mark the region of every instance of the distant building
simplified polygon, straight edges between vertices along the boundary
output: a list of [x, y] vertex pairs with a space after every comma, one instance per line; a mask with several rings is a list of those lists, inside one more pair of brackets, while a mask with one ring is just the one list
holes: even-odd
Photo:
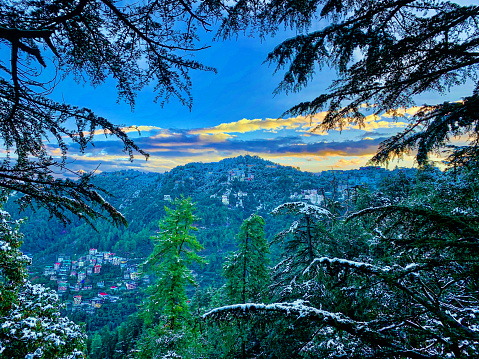
[[53, 275], [55, 274], [55, 270], [54, 270], [53, 266], [46, 266], [44, 269], [44, 275], [47, 276]]
[[100, 298], [93, 298], [91, 301], [91, 306], [95, 308], [101, 308], [102, 304], [103, 304], [103, 300]]
[[136, 289], [137, 285], [135, 282], [128, 282], [124, 285], [126, 285], [127, 290], [131, 290]]
[[229, 196], [227, 195], [223, 195], [222, 198], [222, 203], [226, 205], [229, 205]]
[[73, 297], [74, 299], [74, 303], [72, 304], [77, 305], [81, 305], [82, 300], [82, 296], [81, 295], [77, 295]]
[[96, 248], [92, 248], [89, 250], [89, 254], [90, 256], [95, 255], [97, 254], [97, 250]]
[[80, 282], [86, 278], [86, 272], [82, 271], [83, 272], [79, 272], [78, 275], [78, 282]]
[[68, 287], [68, 282], [66, 281], [59, 281], [58, 284], [58, 292], [66, 292], [66, 291]]
[[130, 278], [133, 280], [138, 279], [140, 276], [141, 275], [137, 272], [131, 272], [130, 274]]

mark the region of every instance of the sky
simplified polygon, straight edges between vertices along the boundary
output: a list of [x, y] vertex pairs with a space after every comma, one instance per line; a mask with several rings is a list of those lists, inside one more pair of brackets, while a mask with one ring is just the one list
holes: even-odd
[[[379, 143], [406, 126], [407, 116], [414, 113], [415, 108], [405, 109], [406, 118], [396, 122], [388, 116], [376, 117], [368, 116], [365, 127], [348, 126], [340, 132], [335, 130], [325, 133], [313, 130], [324, 114], [320, 113], [311, 118], [299, 117], [280, 118], [286, 110], [299, 102], [312, 99], [326, 89], [335, 77], [335, 71], [327, 70], [317, 73], [310, 85], [300, 92], [274, 95], [274, 91], [281, 79], [282, 73], [274, 73], [274, 68], [264, 63], [267, 54], [282, 40], [295, 34], [289, 33], [280, 33], [276, 38], [261, 39], [241, 36], [235, 39], [213, 42], [211, 47], [195, 54], [195, 59], [217, 69], [217, 73], [198, 71], [192, 73], [193, 106], [191, 111], [173, 98], [163, 106], [153, 101], [155, 95], [150, 85], [138, 94], [134, 110], [124, 103], [118, 103], [114, 80], [108, 79], [103, 85], [93, 88], [88, 84], [76, 84], [70, 77], [58, 84], [53, 94], [54, 98], [76, 105], [90, 108], [98, 114], [121, 126], [137, 126], [140, 132], [128, 129], [130, 135], [141, 148], [150, 154], [148, 161], [138, 154], [131, 163], [118, 140], [102, 134], [95, 136], [95, 145], [82, 154], [77, 151], [74, 145], [70, 147], [69, 160], [71, 168], [90, 171], [96, 168], [98, 172], [131, 169], [143, 171], [163, 172], [190, 162], [215, 162], [225, 158], [248, 154], [258, 156], [285, 165], [297, 166], [306, 171], [315, 172], [333, 169], [351, 169], [365, 166], [377, 149]], [[464, 86], [445, 96], [426, 94], [417, 100], [419, 104], [458, 100], [472, 92], [471, 87]], [[390, 166], [413, 166], [412, 158], [406, 157], [401, 162], [391, 162]]]

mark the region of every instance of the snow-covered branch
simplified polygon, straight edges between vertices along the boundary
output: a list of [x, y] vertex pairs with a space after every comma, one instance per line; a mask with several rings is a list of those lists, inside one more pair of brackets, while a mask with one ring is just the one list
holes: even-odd
[[229, 320], [232, 318], [247, 318], [256, 314], [264, 316], [268, 315], [278, 315], [298, 321], [303, 320], [311, 325], [328, 326], [348, 333], [359, 338], [365, 342], [389, 349], [391, 355], [402, 355], [411, 358], [428, 359], [433, 357], [412, 349], [406, 348], [392, 339], [369, 327], [368, 322], [358, 322], [348, 317], [341, 313], [330, 312], [312, 307], [308, 305], [303, 300], [298, 300], [291, 303], [274, 303], [270, 304], [254, 303], [238, 304], [225, 306], [214, 309], [204, 314], [202, 318], [207, 320], [222, 321]]

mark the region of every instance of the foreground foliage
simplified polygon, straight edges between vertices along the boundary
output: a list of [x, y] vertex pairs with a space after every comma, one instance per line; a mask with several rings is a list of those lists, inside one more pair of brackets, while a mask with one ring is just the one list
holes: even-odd
[[[337, 247], [320, 246], [321, 256], [317, 256], [301, 274], [285, 285], [296, 295], [297, 300], [266, 305], [259, 303], [241, 304], [219, 307], [205, 314], [205, 318], [216, 321], [247, 320], [256, 321], [260, 318], [269, 323], [262, 344], [261, 357], [286, 357], [281, 353], [288, 352], [306, 358], [322, 357], [337, 358], [469, 358], [479, 355], [479, 324], [477, 316], [479, 305], [478, 259], [479, 217], [477, 211], [478, 191], [477, 171], [450, 172], [436, 176], [437, 172], [426, 169], [418, 177], [418, 181], [413, 187], [413, 193], [398, 203], [361, 209], [337, 225], [344, 230], [332, 232]], [[355, 231], [363, 240], [351, 242], [347, 235], [347, 225], [355, 225]], [[379, 194], [371, 195], [364, 191], [361, 203], [367, 200], [375, 202]], [[382, 197], [382, 203], [391, 203], [391, 199]], [[348, 242], [356, 247], [357, 251], [347, 247]], [[312, 288], [308, 293], [303, 290], [304, 286]]]
[[22, 236], [18, 229], [19, 223], [11, 220], [9, 214], [1, 210], [0, 215], [0, 331], [0, 358], [26, 358], [30, 359], [37, 358], [53, 359], [58, 358], [83, 358], [86, 337], [81, 328], [67, 318], [60, 315], [61, 306], [57, 293], [40, 285], [33, 285], [28, 280], [27, 266], [31, 260], [19, 251]]
[[194, 214], [194, 205], [189, 198], [180, 198], [173, 202], [174, 209], [166, 208], [166, 216], [160, 223], [158, 235], [153, 238], [155, 242], [155, 248], [145, 263], [145, 268], [156, 276], [156, 283], [149, 288], [151, 294], [145, 304], [141, 314], [144, 319], [143, 333], [138, 343], [137, 357], [146, 358], [161, 356], [181, 358], [182, 353], [187, 352], [194, 333], [194, 324], [188, 304], [187, 287], [196, 285], [190, 266], [205, 263], [204, 259], [196, 253], [203, 248], [191, 232], [198, 230], [193, 225], [197, 218]]

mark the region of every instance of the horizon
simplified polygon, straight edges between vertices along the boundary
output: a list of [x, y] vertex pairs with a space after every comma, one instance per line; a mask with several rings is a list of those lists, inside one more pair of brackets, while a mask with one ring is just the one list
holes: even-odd
[[[366, 104], [364, 111], [366, 118], [365, 126], [349, 125], [342, 129], [327, 132], [313, 131], [324, 116], [324, 111], [312, 116], [280, 117], [291, 107], [300, 102], [310, 100], [325, 91], [335, 77], [334, 69], [324, 69], [316, 75], [309, 85], [298, 92], [274, 93], [283, 75], [282, 71], [277, 72], [263, 63], [268, 53], [283, 40], [297, 34], [287, 29], [274, 37], [252, 38], [246, 36], [213, 42], [208, 38], [200, 40], [212, 46], [195, 54], [194, 59], [218, 69], [218, 74], [205, 71], [191, 71], [193, 104], [191, 111], [174, 99], [164, 105], [154, 102], [153, 85], [148, 86], [138, 93], [135, 108], [131, 109], [127, 104], [116, 101], [117, 95], [113, 79], [107, 78], [104, 84], [94, 88], [89, 84], [77, 84], [70, 75], [57, 85], [52, 94], [53, 99], [92, 109], [97, 115], [104, 117], [126, 129], [141, 149], [150, 154], [148, 162], [138, 153], [131, 163], [119, 140], [96, 134], [94, 144], [82, 155], [75, 144], [69, 147], [68, 158], [72, 169], [90, 172], [96, 169], [100, 172], [129, 168], [150, 172], [166, 172], [177, 166], [193, 162], [211, 162], [240, 155], [251, 154], [289, 166], [298, 166], [306, 171], [315, 172], [331, 169], [351, 169], [365, 166], [377, 150], [380, 143], [407, 126], [409, 118], [417, 111], [418, 107], [399, 109], [405, 117], [396, 119], [387, 114], [377, 116], [369, 113]], [[425, 93], [414, 99], [416, 104], [435, 104], [447, 101], [458, 101], [472, 92], [473, 84], [469, 82], [455, 87], [447, 94]], [[413, 154], [391, 162], [388, 166], [414, 167]], [[60, 158], [60, 148], [49, 145], [50, 153], [56, 158]], [[141, 136], [129, 127], [136, 126], [141, 132]], [[315, 26], [325, 25], [321, 22]]]

